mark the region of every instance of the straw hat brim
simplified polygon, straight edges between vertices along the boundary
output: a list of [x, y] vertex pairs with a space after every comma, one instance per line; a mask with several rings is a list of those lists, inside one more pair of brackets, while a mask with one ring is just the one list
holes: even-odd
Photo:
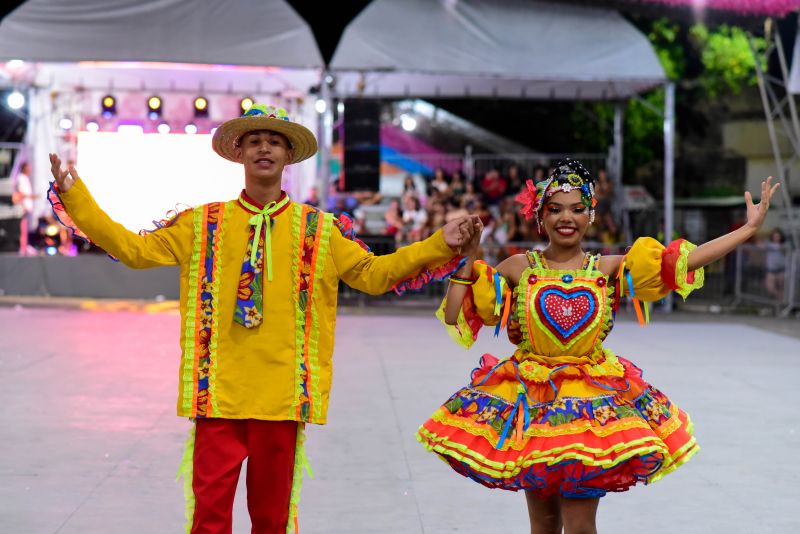
[[229, 120], [218, 127], [212, 139], [212, 146], [215, 152], [224, 158], [234, 162], [239, 162], [236, 156], [236, 146], [241, 137], [245, 134], [252, 131], [265, 130], [273, 131], [284, 135], [292, 145], [293, 157], [289, 163], [296, 163], [307, 159], [315, 154], [318, 148], [316, 139], [313, 133], [303, 125], [290, 121], [262, 116], [248, 116]]

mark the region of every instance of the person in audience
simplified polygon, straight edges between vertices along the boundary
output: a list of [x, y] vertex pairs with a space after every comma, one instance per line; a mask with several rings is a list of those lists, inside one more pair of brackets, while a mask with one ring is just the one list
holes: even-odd
[[318, 189], [315, 185], [309, 188], [307, 197], [303, 203], [314, 207], [320, 207], [320, 202], [318, 194]]
[[508, 182], [502, 177], [497, 169], [494, 168], [488, 171], [481, 182], [481, 189], [485, 202], [490, 205], [496, 205], [504, 196], [508, 188]]
[[403, 230], [397, 234], [398, 242], [403, 242], [414, 243], [421, 240], [428, 220], [428, 216], [426, 210], [422, 208], [419, 198], [412, 196], [405, 196], [403, 203]]
[[14, 190], [12, 194], [12, 203], [20, 207], [21, 211], [19, 242], [19, 254], [24, 256], [31, 255], [36, 255], [36, 250], [30, 245], [29, 240], [31, 220], [34, 206], [34, 200], [37, 198], [33, 191], [31, 179], [31, 165], [27, 162], [23, 162], [14, 180]]
[[783, 303], [785, 299], [784, 290], [785, 274], [787, 262], [787, 255], [785, 234], [778, 228], [774, 228], [769, 237], [769, 241], [765, 245], [766, 249], [765, 264], [766, 269], [765, 282], [765, 286], [769, 295], [775, 299], [777, 303]]
[[402, 217], [402, 213], [400, 207], [400, 203], [397, 199], [393, 199], [389, 202], [389, 206], [384, 215], [386, 225], [384, 229], [384, 235], [391, 236], [396, 236], [402, 229], [404, 225]]
[[431, 187], [438, 191], [441, 195], [446, 196], [450, 196], [450, 185], [447, 181], [445, 176], [444, 171], [441, 167], [437, 167], [434, 172], [434, 176], [431, 182]]
[[466, 189], [465, 185], [465, 181], [460, 171], [457, 170], [453, 172], [451, 178], [450, 187], [451, 197], [458, 199], [465, 193]]

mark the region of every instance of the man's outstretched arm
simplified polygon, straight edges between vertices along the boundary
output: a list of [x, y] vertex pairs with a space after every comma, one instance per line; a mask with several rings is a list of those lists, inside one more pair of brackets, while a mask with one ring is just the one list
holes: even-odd
[[187, 257], [192, 243], [193, 229], [191, 213], [185, 212], [179, 216], [169, 226], [143, 236], [130, 231], [110, 218], [97, 204], [74, 168], [62, 169], [60, 157], [50, 153], [51, 168], [58, 194], [69, 216], [78, 228], [95, 244], [126, 265], [133, 268], [145, 268], [166, 265], [178, 265], [182, 257]]
[[443, 228], [424, 241], [405, 246], [390, 254], [377, 256], [364, 250], [356, 243], [346, 238], [335, 228], [331, 235], [333, 257], [340, 278], [351, 287], [370, 294], [381, 294], [389, 291], [402, 281], [426, 271], [432, 271], [445, 265], [460, 255], [460, 248], [468, 242], [478, 227], [471, 217], [464, 217], [450, 222]]

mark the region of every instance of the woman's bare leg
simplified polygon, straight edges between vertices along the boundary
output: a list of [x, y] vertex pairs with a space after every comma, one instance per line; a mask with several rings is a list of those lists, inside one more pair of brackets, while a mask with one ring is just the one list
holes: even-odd
[[530, 492], [525, 492], [531, 528], [531, 534], [561, 534], [562, 530], [561, 512], [560, 508], [559, 497], [555, 496], [545, 499], [540, 499], [536, 497]]
[[596, 523], [596, 516], [599, 503], [599, 498], [589, 499], [575, 499], [561, 498], [560, 503], [561, 514], [565, 530], [565, 534], [597, 534]]

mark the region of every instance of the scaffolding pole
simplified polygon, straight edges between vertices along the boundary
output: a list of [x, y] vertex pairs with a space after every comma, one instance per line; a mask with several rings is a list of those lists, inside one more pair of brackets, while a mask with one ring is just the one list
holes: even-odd
[[[788, 88], [788, 70], [784, 51], [779, 34], [772, 19], [765, 21], [765, 35], [767, 46], [763, 57], [758, 53], [752, 34], [748, 34], [748, 40], [754, 59], [759, 89], [765, 114], [767, 126], [778, 178], [783, 183], [779, 190], [788, 221], [788, 228], [793, 248], [800, 249], [800, 239], [797, 221], [793, 208], [788, 185], [789, 177], [789, 170], [793, 163], [800, 161], [800, 123], [794, 98]], [[762, 60], [766, 60], [767, 66], [773, 54], [777, 58], [780, 69], [780, 79], [769, 75], [762, 66]], [[780, 144], [779, 135], [785, 137], [791, 146], [791, 154], [784, 158]]]

